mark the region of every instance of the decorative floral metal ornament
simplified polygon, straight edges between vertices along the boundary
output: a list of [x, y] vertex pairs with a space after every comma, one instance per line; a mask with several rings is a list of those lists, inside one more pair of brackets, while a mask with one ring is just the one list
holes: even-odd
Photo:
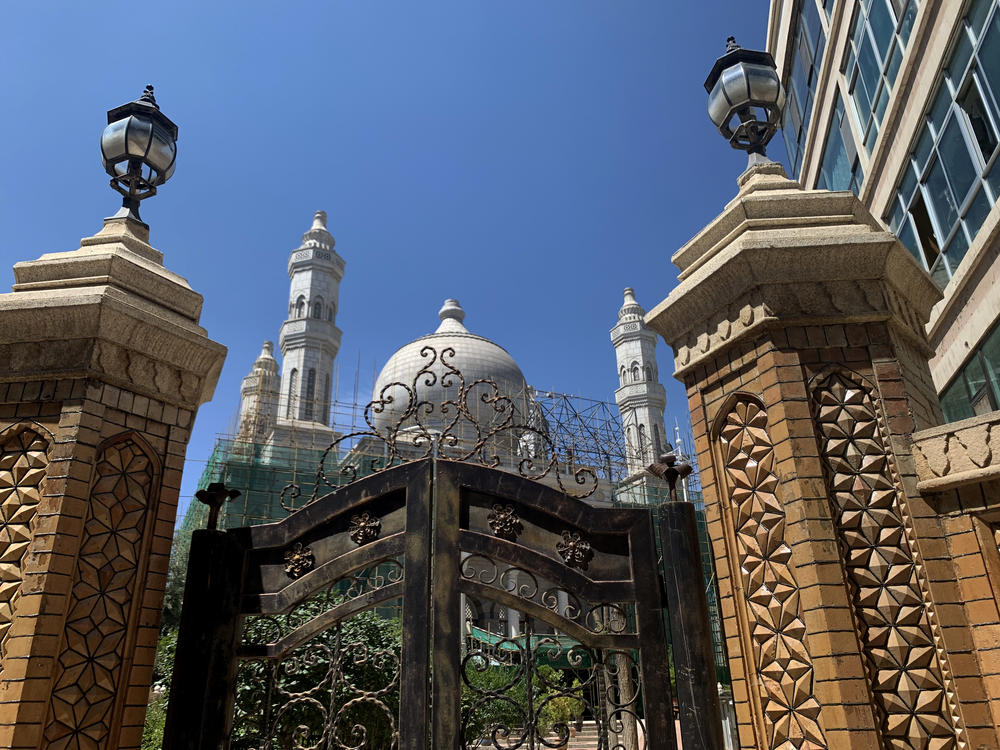
[[296, 542], [291, 548], [285, 552], [285, 571], [288, 576], [292, 578], [299, 578], [307, 572], [313, 567], [315, 559], [310, 548], [305, 546], [301, 542]]
[[[514, 401], [490, 378], [481, 378], [468, 382], [451, 361], [457, 352], [450, 346], [439, 352], [433, 346], [424, 346], [419, 353], [426, 360], [409, 384], [396, 381], [386, 384], [365, 408], [363, 415], [369, 429], [342, 435], [323, 452], [318, 467], [315, 488], [305, 504], [318, 498], [323, 487], [335, 489], [362, 476], [433, 456], [495, 468], [508, 461], [511, 469], [524, 478], [538, 480], [551, 475], [560, 490], [570, 496], [581, 499], [592, 495], [598, 488], [597, 472], [587, 467], [567, 468], [572, 459], [561, 455], [555, 443], [545, 432], [528, 424], [515, 423]], [[454, 388], [454, 396], [439, 403], [420, 398], [419, 391], [437, 384], [446, 389]], [[376, 441], [384, 446], [375, 457], [352, 457], [351, 451], [362, 441]], [[281, 491], [281, 505], [292, 512], [302, 489], [291, 483]], [[375, 416], [402, 404], [389, 427], [376, 427]], [[489, 419], [477, 419], [476, 404], [487, 409]], [[510, 456], [501, 456], [500, 445], [511, 446]], [[566, 481], [566, 471], [572, 474], [572, 482]], [[328, 461], [337, 466], [331, 472]]]
[[582, 539], [578, 532], [562, 531], [562, 541], [556, 544], [557, 552], [561, 555], [568, 567], [575, 567], [586, 570], [593, 557], [593, 551], [589, 542]]
[[494, 504], [487, 520], [494, 535], [499, 538], [513, 542], [523, 530], [523, 526], [511, 505]]
[[360, 546], [374, 541], [379, 535], [381, 528], [381, 522], [378, 518], [372, 517], [369, 513], [365, 512], [360, 515], [356, 515], [351, 518], [351, 522], [349, 533], [351, 540], [356, 544]]

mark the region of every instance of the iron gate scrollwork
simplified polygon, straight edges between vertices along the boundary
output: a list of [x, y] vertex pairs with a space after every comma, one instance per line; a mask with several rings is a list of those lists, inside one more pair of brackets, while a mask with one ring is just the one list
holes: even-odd
[[[341, 468], [342, 487], [322, 464], [310, 500], [280, 522], [225, 531], [203, 530], [193, 535], [164, 748], [300, 749], [559, 748], [583, 721], [604, 750], [673, 750], [676, 746], [664, 624], [651, 515], [645, 510], [593, 507], [580, 498], [588, 494], [586, 470], [574, 470], [564, 484], [556, 454], [537, 460], [531, 450], [503, 470], [495, 448], [501, 432], [515, 452], [528, 444], [509, 418], [513, 405], [486, 380], [467, 384], [441, 353], [426, 355], [444, 366], [460, 395], [438, 407], [455, 418], [435, 432], [422, 421], [433, 406], [421, 401], [417, 382], [404, 387], [408, 404], [390, 430], [388, 460], [365, 471]], [[459, 428], [472, 393], [500, 416], [489, 425]], [[394, 612], [400, 612], [398, 633], [384, 626]], [[426, 384], [438, 377], [426, 367], [419, 375]], [[382, 409], [394, 397], [383, 392]]]

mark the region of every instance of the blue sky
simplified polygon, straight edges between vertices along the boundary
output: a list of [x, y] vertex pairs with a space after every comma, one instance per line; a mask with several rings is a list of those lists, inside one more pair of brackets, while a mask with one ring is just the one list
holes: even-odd
[[[677, 283], [669, 257], [733, 197], [746, 157], [723, 142], [706, 116], [703, 80], [731, 33], [745, 46], [763, 48], [767, 2], [632, 0], [329, 0], [323, 2], [7, 3], [0, 26], [0, 214], [3, 286], [13, 283], [12, 263], [75, 247], [120, 205], [103, 174], [98, 147], [107, 109], [133, 99], [151, 82], [162, 110], [180, 126], [177, 173], [141, 210], [168, 268], [184, 276], [205, 298], [201, 324], [230, 351], [214, 399], [200, 410], [188, 452], [181, 505], [189, 501], [216, 433], [227, 428], [238, 405], [239, 384], [266, 338], [275, 340], [287, 308], [286, 257], [322, 208], [347, 266], [339, 304], [341, 394], [349, 396], [358, 355], [363, 385], [400, 345], [435, 328], [442, 299], [456, 296], [467, 310], [466, 326], [508, 348], [532, 385], [609, 401], [618, 381], [608, 333], [628, 284], [648, 310]], [[669, 351], [661, 343], [660, 364], [670, 414], [685, 415], [683, 388], [670, 378]], [[776, 137], [771, 157], [784, 158]]]

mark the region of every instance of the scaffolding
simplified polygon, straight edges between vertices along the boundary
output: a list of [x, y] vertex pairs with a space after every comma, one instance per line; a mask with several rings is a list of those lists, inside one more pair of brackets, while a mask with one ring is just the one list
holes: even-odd
[[[307, 502], [317, 483], [317, 469], [323, 461], [326, 482], [335, 485], [377, 470], [385, 463], [384, 444], [363, 434], [372, 430], [365, 417], [375, 420], [370, 405], [357, 400], [359, 376], [355, 373], [353, 398], [315, 404], [316, 422], [275, 418], [279, 411], [278, 394], [266, 378], [250, 376], [244, 382], [241, 410], [217, 438], [200, 477], [199, 488], [218, 481], [242, 494], [222, 508], [219, 519], [220, 529], [236, 528], [280, 520]], [[602, 505], [653, 508], [668, 499], [665, 483], [645, 472], [631, 472], [628, 468], [654, 461], [654, 455], [637, 456], [638, 447], [627, 444], [618, 408], [614, 403], [532, 387], [512, 398], [515, 419], [544, 435], [557, 457], [564, 477], [583, 467], [595, 473], [600, 491], [587, 501]], [[683, 435], [679, 421], [674, 419], [673, 449], [696, 467], [678, 491], [696, 506], [699, 536], [720, 681], [728, 684], [711, 550], [695, 459], [686, 450], [692, 443], [689, 431]], [[177, 532], [171, 565], [178, 573], [185, 568], [192, 530], [205, 527], [207, 507], [192, 501]], [[468, 395], [472, 418], [486, 425], [496, 416], [491, 405], [478, 392]], [[515, 439], [513, 445], [491, 446], [496, 452], [525, 450]], [[355, 468], [343, 479], [337, 470], [349, 463]], [[506, 467], [516, 471], [517, 455]], [[323, 413], [329, 402], [329, 414]]]
[[[360, 476], [379, 468], [385, 446], [364, 436], [349, 438], [343, 437], [371, 431], [365, 419], [367, 403], [333, 400], [327, 422], [260, 419], [259, 413], [276, 413], [268, 401], [273, 395], [259, 392], [250, 403], [256, 408], [245, 412], [232, 421], [229, 431], [218, 434], [201, 476], [199, 488], [218, 481], [242, 492], [240, 497], [223, 507], [219, 522], [221, 528], [234, 528], [279, 520], [304, 503], [315, 487], [321, 460], [327, 482], [337, 484], [339, 466], [350, 461]], [[585, 468], [595, 473], [601, 489], [593, 501], [603, 504], [654, 505], [667, 499], [665, 485], [649, 476], [630, 475], [629, 466], [636, 464], [636, 447], [626, 444], [617, 405], [607, 402], [530, 387], [522, 397], [513, 399], [517, 420], [524, 420], [548, 438], [557, 454], [562, 476], [570, 476], [576, 469]], [[700, 505], [700, 488], [696, 470], [680, 490], [690, 500]], [[479, 411], [472, 416], [488, 425], [492, 408], [472, 396], [468, 403]], [[501, 455], [519, 449], [499, 444], [489, 447]], [[188, 515], [198, 516], [199, 508], [195, 502], [189, 506]], [[684, 439], [676, 428], [680, 444], [674, 448], [683, 453]], [[641, 460], [651, 463], [655, 458], [650, 454]], [[186, 516], [181, 528], [192, 524]], [[340, 441], [335, 449], [328, 451], [334, 441]], [[520, 453], [508, 463], [515, 465]]]

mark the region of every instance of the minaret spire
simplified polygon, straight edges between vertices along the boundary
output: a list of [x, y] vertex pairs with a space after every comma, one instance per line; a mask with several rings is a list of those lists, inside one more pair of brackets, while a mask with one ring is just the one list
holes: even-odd
[[636, 300], [633, 288], [627, 287], [624, 291], [622, 305], [618, 313], [618, 322], [611, 330], [611, 339], [615, 349], [619, 376], [619, 387], [615, 393], [625, 433], [627, 462], [629, 475], [640, 473], [668, 447], [664, 423], [665, 391], [659, 380], [656, 353], [657, 336], [644, 322], [645, 311]]
[[334, 249], [336, 241], [327, 229], [327, 213], [321, 210], [314, 213], [312, 225], [302, 238], [302, 244], [291, 252], [288, 263], [290, 283], [288, 317], [281, 328], [280, 345], [283, 361], [277, 419], [283, 421], [295, 420], [327, 424], [329, 419], [334, 360], [339, 349], [342, 334], [335, 324], [339, 295], [339, 285], [344, 276], [345, 262]]
[[256, 441], [267, 435], [274, 426], [278, 404], [278, 365], [273, 356], [273, 342], [265, 341], [259, 356], [253, 365], [250, 372], [242, 381], [239, 428], [238, 437], [248, 441]]

